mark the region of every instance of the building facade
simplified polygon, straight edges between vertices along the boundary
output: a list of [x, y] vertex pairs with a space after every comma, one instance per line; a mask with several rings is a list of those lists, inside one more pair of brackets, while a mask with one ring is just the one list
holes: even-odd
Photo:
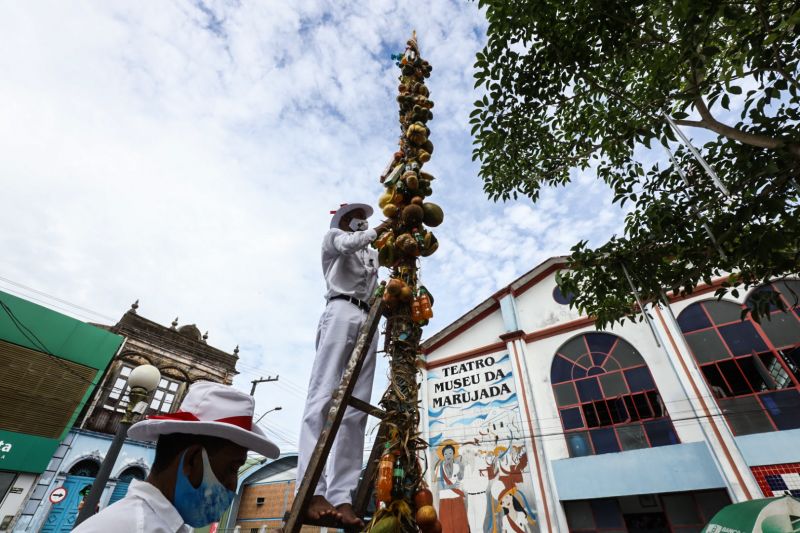
[[[70, 430], [47, 463], [45, 472], [38, 481], [14, 527], [14, 532], [30, 532], [57, 533], [70, 531], [81, 505], [106, 455], [128, 403], [127, 379], [134, 367], [150, 363], [160, 369], [161, 377], [157, 389], [150, 393], [148, 414], [161, 414], [173, 412], [177, 409], [189, 385], [197, 381], [210, 381], [230, 384], [236, 373], [235, 366], [238, 359], [238, 348], [231, 354], [208, 345], [207, 339], [194, 324], [178, 327], [177, 318], [168, 328], [139, 315], [137, 302], [114, 326], [98, 326], [125, 340], [124, 346], [109, 364], [101, 380]], [[154, 444], [128, 439], [122, 448], [100, 501], [100, 510], [125, 496], [131, 479], [145, 479], [154, 458]], [[51, 498], [54, 493], [63, 497]]]
[[[282, 528], [284, 515], [290, 511], [295, 495], [295, 482], [297, 462], [297, 454], [286, 454], [273, 461], [263, 460], [241, 474], [237, 494], [227, 518], [221, 525], [220, 531], [239, 533], [262, 533]], [[302, 533], [314, 533], [320, 531], [319, 527], [303, 526]]]
[[800, 305], [800, 280], [783, 280], [754, 289], [778, 291], [791, 312], [773, 310], [771, 320], [739, 319], [752, 291], [718, 301], [713, 294], [718, 286], [701, 287], [689, 298], [673, 298], [669, 306], [647, 308], [652, 320], [625, 324], [600, 333], [588, 317], [579, 316], [556, 286], [555, 275], [565, 264], [562, 257], [548, 260], [497, 293], [423, 343], [426, 360], [423, 421], [430, 447], [427, 455], [428, 475], [445, 533], [473, 531], [699, 531], [718, 509], [729, 503], [800, 491]]
[[0, 531], [10, 531], [28, 499], [39, 495], [37, 482], [45, 477], [51, 459], [87, 402], [109, 363], [124, 342], [121, 336], [79, 321], [28, 301], [0, 291], [0, 405]]

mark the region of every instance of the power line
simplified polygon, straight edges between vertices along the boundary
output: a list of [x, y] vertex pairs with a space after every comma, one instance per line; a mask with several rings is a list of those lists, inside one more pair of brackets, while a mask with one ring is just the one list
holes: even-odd
[[[262, 422], [258, 425], [266, 429], [272, 429], [278, 432], [278, 431], [284, 434], [287, 438], [291, 438], [298, 441], [297, 435], [292, 431], [280, 424], [273, 422], [269, 422], [269, 425]], [[261, 415], [254, 413], [254, 418]]]
[[[39, 347], [43, 352], [51, 357], [68, 372], [80, 380], [95, 387], [94, 381], [88, 380], [76, 372], [48, 349], [37, 335], [20, 320], [2, 299], [0, 299], [0, 306], [6, 313], [17, 330], [32, 344]], [[669, 420], [674, 426], [676, 422], [685, 422], [720, 416], [739, 416], [750, 413], [764, 413], [766, 409], [749, 410], [732, 413], [723, 413], [676, 418], [671, 418], [669, 410], [665, 409], [665, 416], [643, 420], [644, 423], [650, 420]], [[296, 437], [287, 430], [283, 430], [272, 428], [265, 428], [285, 442], [292, 444], [296, 441]], [[562, 431], [526, 435], [524, 429], [521, 433], [521, 438], [541, 438], [557, 436], [563, 436], [577, 433], [573, 431], [568, 432]], [[690, 398], [668, 401], [661, 401], [665, 403], [690, 402]], [[560, 417], [548, 417], [535, 419], [539, 422], [560, 419]], [[502, 438], [477, 440], [481, 442], [498, 442]], [[673, 411], [672, 415], [683, 412], [694, 412], [692, 410]], [[615, 427], [610, 425], [597, 427]], [[36, 399], [41, 402], [41, 395]], [[3, 395], [1, 390], [0, 395]]]
[[271, 433], [279, 440], [288, 444], [296, 444], [296, 441], [288, 440], [285, 435], [283, 435], [273, 429], [271, 429], [267, 427], [264, 428], [266, 432]]
[[50, 294], [44, 291], [36, 289], [2, 276], [0, 276], [0, 281], [4, 282], [51, 299], [79, 310], [87, 312], [110, 321], [114, 321], [116, 319], [105, 314], [95, 311], [91, 309], [71, 302], [67, 300]]
[[[284, 376], [277, 382], [277, 386], [281, 387], [288, 392], [298, 395], [302, 395], [304, 397], [307, 393], [307, 388], [303, 388]], [[272, 370], [262, 367], [257, 367], [239, 362], [237, 362], [237, 367], [246, 370], [240, 374], [246, 376], [257, 376], [265, 373], [272, 374]]]
[[[633, 424], [644, 423], [652, 421], [665, 421], [670, 422], [674, 425], [681, 423], [723, 416], [725, 417], [736, 416], [740, 416], [755, 413], [764, 413], [767, 409], [756, 409], [752, 410], [745, 410], [734, 413], [718, 413], [706, 415], [698, 415], [680, 418], [671, 418], [669, 415], [656, 418], [627, 422], [611, 425], [607, 425], [588, 428], [578, 429], [570, 431], [556, 431], [544, 433], [531, 434], [522, 429], [519, 434], [508, 437], [504, 437], [473, 439], [466, 441], [461, 444], [476, 442], [478, 443], [508, 441], [518, 439], [540, 439], [554, 437], [561, 437], [574, 434], [585, 433], [595, 429], [612, 429], [616, 427], [627, 427]], [[465, 437], [469, 435], [481, 435], [478, 431], [464, 432]]]
[[83, 376], [79, 374], [66, 364], [62, 359], [51, 352], [31, 329], [21, 322], [7, 304], [0, 298], [0, 306], [6, 313], [17, 330], [32, 344], [39, 347], [41, 351], [53, 358], [54, 360], [68, 372], [80, 380], [95, 387], [95, 382], [87, 379]]

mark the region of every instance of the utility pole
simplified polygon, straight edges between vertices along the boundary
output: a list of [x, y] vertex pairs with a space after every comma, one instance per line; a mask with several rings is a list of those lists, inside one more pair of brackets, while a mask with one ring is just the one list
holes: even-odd
[[271, 382], [278, 381], [280, 375], [276, 375], [274, 378], [270, 376], [271, 377], [257, 379], [251, 381], [252, 385], [250, 396], [254, 396], [255, 391], [258, 384], [266, 382]]

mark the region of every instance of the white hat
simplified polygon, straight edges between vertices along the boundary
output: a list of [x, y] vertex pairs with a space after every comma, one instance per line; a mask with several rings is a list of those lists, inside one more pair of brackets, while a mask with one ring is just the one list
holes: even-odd
[[363, 209], [368, 219], [373, 213], [373, 208], [366, 204], [357, 203], [347, 204], [346, 203], [341, 205], [338, 209], [330, 212], [333, 216], [330, 224], [330, 228], [338, 228], [340, 221], [345, 214], [358, 209]]
[[134, 440], [156, 441], [160, 435], [177, 433], [218, 437], [229, 441], [273, 459], [279, 457], [280, 449], [270, 441], [259, 427], [253, 424], [254, 398], [230, 386], [209, 382], [198, 382], [190, 386], [178, 411], [170, 414], [149, 416], [129, 428], [128, 436]]

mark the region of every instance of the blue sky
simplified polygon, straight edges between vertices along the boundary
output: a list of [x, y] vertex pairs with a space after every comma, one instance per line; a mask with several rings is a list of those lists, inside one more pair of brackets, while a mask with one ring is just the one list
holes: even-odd
[[[536, 207], [526, 200], [495, 204], [487, 200], [471, 156], [468, 116], [475, 98], [472, 64], [485, 39], [485, 21], [475, 2], [373, 0], [347, 3], [307, 0], [288, 2], [6, 2], [0, 24], [5, 44], [0, 51], [0, 128], [2, 197], [0, 244], [5, 253], [0, 273], [0, 289], [30, 297], [86, 320], [112, 324], [138, 297], [141, 315], [166, 325], [175, 317], [209, 331], [209, 343], [229, 351], [240, 344], [240, 375], [234, 384], [246, 390], [254, 377], [280, 374], [280, 381], [259, 386], [257, 412], [281, 405], [283, 409], [264, 418], [284, 449], [294, 449], [313, 350], [316, 323], [324, 305], [319, 246], [333, 208], [344, 202], [375, 202], [382, 190], [377, 177], [395, 149], [399, 130], [395, 98], [398, 73], [389, 54], [401, 51], [412, 29], [416, 29], [424, 57], [435, 67], [429, 85], [435, 105], [431, 131], [436, 150], [426, 169], [436, 176], [433, 200], [443, 206], [446, 221], [437, 232], [441, 250], [423, 263], [422, 278], [436, 298], [435, 317], [425, 333], [432, 334], [547, 257], [565, 253], [580, 238], [599, 244], [621, 227], [622, 214], [610, 205], [610, 193], [591, 174], [579, 175], [569, 187], [545, 192]], [[375, 396], [385, 388], [386, 363], [379, 361]], [[86, 308], [82, 310], [26, 289], [19, 284]]]

